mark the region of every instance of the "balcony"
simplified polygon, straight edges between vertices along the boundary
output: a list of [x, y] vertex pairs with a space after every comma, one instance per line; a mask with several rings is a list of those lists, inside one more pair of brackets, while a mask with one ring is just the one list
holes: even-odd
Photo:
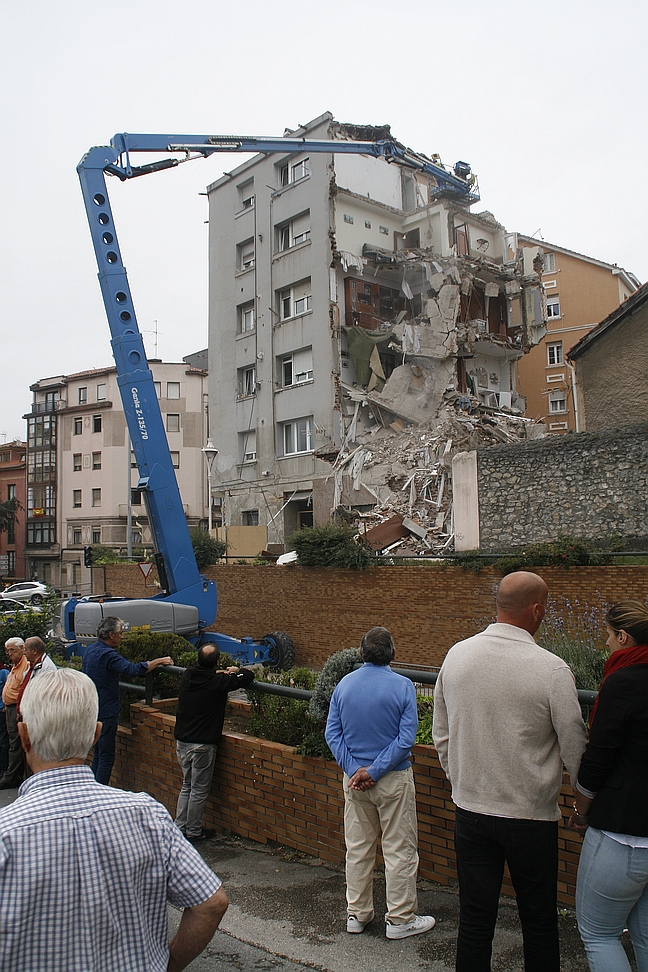
[[67, 401], [58, 399], [60, 400], [41, 402], [35, 402], [31, 404], [31, 413], [34, 414], [44, 414], [42, 413], [50, 414], [66, 407]]

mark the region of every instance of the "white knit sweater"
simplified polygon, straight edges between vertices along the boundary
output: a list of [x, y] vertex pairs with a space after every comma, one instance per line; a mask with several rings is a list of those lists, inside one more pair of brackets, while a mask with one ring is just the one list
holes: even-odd
[[557, 803], [564, 762], [571, 779], [575, 782], [586, 740], [573, 674], [564, 661], [536, 644], [529, 632], [509, 624], [495, 623], [479, 634], [455, 645], [446, 656], [435, 688], [433, 735], [440, 762], [452, 786], [452, 797], [456, 806], [478, 813], [534, 820], [558, 820], [561, 814]]

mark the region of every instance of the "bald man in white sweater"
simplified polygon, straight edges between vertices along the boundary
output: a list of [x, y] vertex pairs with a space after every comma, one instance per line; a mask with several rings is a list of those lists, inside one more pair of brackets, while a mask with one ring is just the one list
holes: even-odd
[[455, 844], [460, 894], [460, 921], [457, 946], [456, 972], [489, 972], [498, 905], [505, 861], [509, 865], [523, 931], [525, 972], [560, 972], [557, 910], [559, 796], [564, 763], [572, 780], [576, 779], [585, 742], [585, 731], [573, 676], [566, 662], [537, 645], [533, 637], [543, 621], [549, 588], [538, 575], [520, 570], [503, 578], [497, 593], [497, 621], [479, 634], [455, 645], [446, 656], [435, 689], [433, 735], [440, 762], [451, 784], [456, 811]]

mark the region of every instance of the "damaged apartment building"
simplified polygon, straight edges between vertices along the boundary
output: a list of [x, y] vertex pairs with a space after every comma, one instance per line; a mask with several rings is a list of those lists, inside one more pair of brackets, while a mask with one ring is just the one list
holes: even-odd
[[[537, 436], [538, 427], [524, 418], [524, 402], [517, 393], [516, 363], [545, 333], [546, 309], [538, 266], [526, 274], [516, 240], [489, 212], [471, 213], [480, 195], [469, 165], [460, 161], [450, 170], [438, 159], [407, 150], [399, 164], [361, 154], [308, 153], [256, 155], [209, 186], [210, 262], [209, 400], [212, 437], [219, 452], [214, 470], [214, 514], [233, 554], [253, 554], [267, 544], [281, 544], [299, 526], [327, 522], [334, 513], [373, 535], [375, 550], [401, 545], [404, 552], [434, 552], [452, 544], [451, 458], [454, 453], [482, 444]], [[373, 128], [337, 123], [328, 112], [286, 136], [342, 142], [392, 140], [389, 127]]]

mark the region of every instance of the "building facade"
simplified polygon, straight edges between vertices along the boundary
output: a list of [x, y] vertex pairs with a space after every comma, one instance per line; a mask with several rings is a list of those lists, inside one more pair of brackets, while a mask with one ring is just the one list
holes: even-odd
[[26, 443], [19, 439], [11, 442], [0, 444], [0, 504], [16, 498], [19, 505], [15, 522], [5, 531], [0, 533], [0, 589], [3, 581], [23, 580], [28, 578], [25, 573], [24, 552], [26, 532], [25, 525], [26, 511]]
[[519, 388], [527, 403], [527, 415], [544, 421], [550, 434], [560, 434], [571, 430], [583, 431], [574, 394], [575, 381], [574, 372], [567, 361], [568, 351], [601, 321], [637, 290], [639, 282], [634, 275], [618, 267], [572, 251], [528, 237], [519, 236], [518, 241], [527, 270], [537, 260], [542, 260], [542, 279], [547, 308], [547, 334], [520, 362], [518, 370]]
[[[148, 553], [154, 546], [134, 456], [130, 448], [126, 421], [114, 367], [43, 379], [30, 386], [35, 398], [28, 416], [26, 530], [25, 556], [30, 575], [65, 591], [90, 591], [90, 570], [83, 564], [83, 547], [100, 543], [124, 555], [130, 547]], [[202, 448], [205, 440], [206, 406], [206, 372], [183, 363], [150, 362], [189, 528], [204, 524], [207, 514], [207, 492]], [[127, 532], [130, 514], [130, 543]]]
[[[280, 543], [297, 528], [313, 523], [313, 493], [331, 478], [331, 459], [353, 444], [356, 430], [401, 422], [408, 426], [433, 423], [447, 393], [490, 408], [524, 409], [517, 391], [516, 363], [544, 334], [545, 308], [539, 273], [532, 266], [525, 270], [513, 239], [490, 213], [474, 214], [470, 207], [480, 198], [469, 165], [457, 163], [453, 171], [466, 181], [462, 199], [447, 193], [431, 175], [362, 155], [303, 154], [256, 156], [208, 187], [210, 211], [210, 294], [209, 389], [212, 437], [218, 450], [216, 496], [225, 529], [266, 526], [268, 543]], [[289, 135], [313, 139], [368, 140], [391, 138], [389, 129], [338, 124], [328, 113]], [[375, 502], [382, 489], [378, 487], [363, 502]]]

